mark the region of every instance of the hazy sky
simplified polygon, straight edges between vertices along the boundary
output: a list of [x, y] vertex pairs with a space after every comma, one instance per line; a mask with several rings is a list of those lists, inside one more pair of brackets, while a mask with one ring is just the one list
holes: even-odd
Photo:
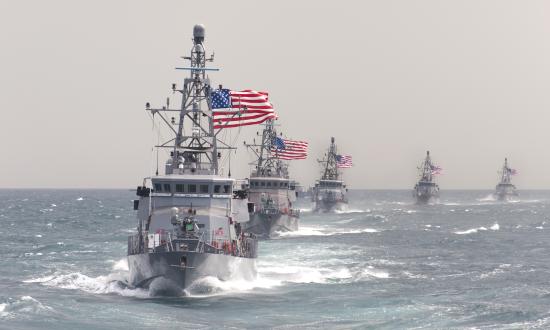
[[[331, 136], [335, 136], [341, 153], [353, 155], [355, 166], [343, 175], [351, 188], [412, 188], [416, 179], [416, 169], [428, 148], [445, 173], [439, 178], [440, 188], [493, 188], [497, 181], [497, 173], [506, 155], [520, 174], [514, 181], [519, 188], [550, 188], [550, 111], [550, 1], [408, 1], [370, 1], [0, 1], [0, 30], [1, 148], [0, 187], [136, 187], [150, 172], [151, 125], [143, 104], [161, 104], [171, 94], [170, 83], [182, 81], [184, 73], [172, 68], [185, 63], [178, 57], [189, 54], [193, 24], [205, 24], [207, 52], [215, 51], [217, 72], [211, 75], [213, 82], [230, 88], [267, 90], [279, 114], [281, 127], [289, 137], [310, 141], [310, 159], [292, 162], [291, 174], [305, 184], [311, 184], [319, 172], [315, 159], [323, 153]], [[248, 175], [250, 155], [240, 149], [232, 162], [232, 173], [243, 178]], [[238, 145], [257, 132], [255, 128], [242, 129]]]

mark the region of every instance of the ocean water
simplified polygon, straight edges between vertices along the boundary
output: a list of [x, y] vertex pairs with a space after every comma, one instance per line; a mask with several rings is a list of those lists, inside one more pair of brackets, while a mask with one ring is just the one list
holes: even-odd
[[130, 289], [122, 285], [127, 275], [126, 238], [137, 226], [132, 206], [133, 192], [120, 190], [0, 190], [0, 329], [140, 329], [144, 328], [175, 329], [245, 328], [306, 329], [330, 328], [423, 329], [513, 329], [550, 328], [550, 191], [522, 191], [517, 201], [500, 203], [492, 199], [489, 191], [442, 191], [440, 203], [424, 206], [413, 205], [410, 191], [351, 191], [349, 210], [335, 214], [313, 214], [307, 201], [302, 202], [301, 230], [261, 242], [257, 263], [258, 277], [252, 283], [237, 276], [225, 283], [213, 278], [202, 279], [200, 285], [208, 289], [180, 297], [157, 297], [142, 289]]

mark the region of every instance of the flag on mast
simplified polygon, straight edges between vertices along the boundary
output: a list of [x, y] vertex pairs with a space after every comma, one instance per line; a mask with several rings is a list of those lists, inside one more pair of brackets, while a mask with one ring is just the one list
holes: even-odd
[[308, 142], [285, 139], [279, 137], [275, 137], [272, 143], [270, 152], [275, 155], [279, 158], [283, 160], [293, 160], [306, 159], [307, 157]]
[[351, 168], [353, 165], [352, 160], [352, 156], [350, 155], [337, 155], [336, 158], [336, 164], [338, 168]]
[[251, 90], [235, 91], [227, 89], [218, 89], [211, 92], [212, 117], [215, 129], [224, 128], [228, 128], [244, 126], [260, 124], [269, 119], [275, 119], [277, 116], [272, 105], [268, 100], [268, 93]]
[[435, 165], [431, 165], [431, 174], [434, 175], [438, 175], [442, 174], [442, 168], [439, 166]]

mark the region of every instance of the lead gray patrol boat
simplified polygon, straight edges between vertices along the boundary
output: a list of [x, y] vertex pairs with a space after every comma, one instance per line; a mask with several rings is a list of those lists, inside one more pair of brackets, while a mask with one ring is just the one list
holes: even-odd
[[[166, 124], [173, 137], [164, 143], [156, 146], [157, 150], [167, 148], [172, 153], [165, 165], [165, 174], [152, 176], [144, 179], [143, 184], [137, 188], [138, 199], [134, 201], [134, 207], [137, 211], [138, 224], [137, 233], [128, 238], [129, 285], [135, 287], [160, 288], [159, 294], [182, 294], [199, 279], [209, 276], [224, 280], [238, 274], [240, 279], [253, 279], [256, 274], [257, 238], [241, 230], [241, 224], [249, 219], [246, 195], [233, 193], [234, 180], [219, 173], [218, 161], [221, 156], [220, 149], [232, 149], [218, 140], [214, 128], [210, 101], [211, 87], [206, 71], [215, 69], [206, 68], [206, 61], [213, 61], [213, 57], [207, 58], [203, 44], [204, 38], [204, 26], [196, 25], [193, 32], [193, 45], [190, 56], [183, 58], [190, 61], [190, 68], [181, 68], [190, 71], [190, 76], [184, 80], [182, 89], [177, 89], [174, 83], [171, 90], [183, 94], [180, 109], [170, 109], [168, 99], [165, 107], [155, 109], [146, 104], [153, 117]], [[170, 113], [179, 115], [178, 120], [174, 117], [169, 118]]]
[[346, 196], [347, 190], [345, 183], [341, 178], [341, 175], [338, 166], [338, 158], [337, 147], [335, 143], [335, 138], [331, 136], [331, 143], [327, 153], [323, 159], [318, 161], [322, 167], [322, 175], [320, 179], [316, 181], [312, 191], [313, 210], [316, 212], [328, 212], [345, 210], [347, 208], [348, 200]]
[[440, 171], [440, 168], [432, 163], [429, 150], [427, 151], [425, 159], [419, 168], [420, 174], [420, 178], [414, 188], [413, 192], [413, 196], [418, 204], [427, 204], [436, 201], [439, 197], [439, 186], [435, 183], [434, 175]]
[[244, 230], [264, 238], [269, 238], [278, 232], [298, 231], [300, 210], [292, 207], [297, 198], [295, 182], [289, 178], [288, 165], [283, 162], [273, 150], [273, 145], [277, 135], [273, 119], [266, 122], [262, 135], [261, 143], [246, 144], [250, 150], [256, 153], [257, 159], [253, 164], [254, 168], [249, 179], [248, 197], [250, 202], [254, 204], [254, 208], [250, 216], [250, 221], [244, 224]]
[[501, 177], [500, 181], [496, 186], [495, 191], [495, 195], [498, 200], [503, 201], [507, 201], [512, 199], [518, 195], [516, 189], [515, 185], [512, 184], [511, 180], [511, 176], [515, 174], [515, 170], [509, 167], [507, 158], [505, 158], [504, 164], [501, 171]]

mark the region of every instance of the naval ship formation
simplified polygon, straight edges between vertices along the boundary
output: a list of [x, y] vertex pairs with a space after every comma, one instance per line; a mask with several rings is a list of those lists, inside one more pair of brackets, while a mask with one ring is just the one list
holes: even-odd
[[516, 170], [509, 167], [507, 158], [505, 158], [504, 163], [502, 169], [500, 173], [500, 182], [496, 186], [495, 191], [495, 195], [498, 200], [505, 201], [517, 196], [516, 188], [511, 182], [511, 177], [517, 173]]
[[283, 160], [306, 159], [308, 142], [284, 139], [278, 135], [274, 125], [274, 119], [269, 119], [265, 124], [262, 134], [260, 143], [246, 144], [248, 148], [255, 153], [256, 160], [253, 164], [254, 168], [250, 175], [249, 182], [248, 196], [249, 200], [254, 206], [250, 215], [250, 220], [244, 226], [244, 230], [258, 236], [268, 238], [278, 232], [294, 231], [298, 230], [300, 210], [293, 207], [297, 197], [296, 182], [289, 178], [288, 165]]
[[428, 152], [427, 150], [426, 157], [420, 167], [418, 168], [420, 172], [420, 179], [416, 184], [413, 191], [413, 196], [419, 204], [424, 204], [435, 201], [439, 197], [439, 186], [436, 184], [434, 176], [435, 176], [441, 173], [441, 168], [437, 166], [432, 163], [429, 150]]
[[[176, 68], [189, 72], [180, 90], [172, 83], [172, 91], [182, 95], [180, 108], [170, 108], [169, 98], [162, 108], [152, 108], [147, 102], [146, 109], [153, 119], [163, 124], [172, 137], [156, 146], [158, 160], [158, 150], [170, 151], [162, 174], [157, 173], [145, 178], [137, 190], [138, 199], [134, 200], [134, 208], [137, 212], [137, 233], [128, 237], [129, 285], [135, 287], [157, 287], [178, 294], [190, 288], [196, 280], [208, 276], [224, 280], [237, 273], [243, 278], [253, 279], [256, 275], [256, 263], [259, 236], [270, 237], [277, 232], [298, 230], [300, 211], [295, 206], [298, 190], [303, 191], [298, 182], [290, 179], [288, 161], [307, 158], [308, 142], [285, 139], [275, 128], [276, 115], [267, 93], [252, 90], [234, 91], [222, 88], [213, 88], [207, 73], [218, 69], [206, 67], [206, 62], [213, 62], [213, 55], [207, 58], [204, 46], [205, 31], [203, 25], [195, 25], [193, 32], [193, 44], [189, 56], [183, 58], [190, 62], [189, 67]], [[333, 136], [328, 150], [320, 163], [323, 174], [310, 191], [314, 212], [329, 212], [345, 209], [348, 203], [347, 189], [340, 172], [344, 168], [352, 167], [352, 156], [339, 154]], [[225, 175], [220, 165], [223, 161], [222, 153], [226, 152], [226, 160], [235, 148], [218, 137], [221, 130], [264, 123], [260, 143], [244, 144], [255, 153], [254, 167], [244, 184], [237, 185], [231, 174]], [[441, 172], [441, 168], [433, 164], [428, 151], [420, 168], [420, 178], [414, 188], [414, 196], [418, 203], [427, 203], [439, 197], [439, 188], [434, 179]], [[515, 187], [511, 182], [511, 176], [516, 174], [505, 158], [500, 181], [496, 187], [495, 195], [502, 201], [516, 195]]]
[[[219, 164], [223, 149], [233, 149], [217, 138], [219, 132], [225, 128], [243, 125], [242, 117], [247, 111], [241, 107], [242, 102], [231, 103], [231, 91], [223, 89], [212, 89], [210, 80], [205, 72], [218, 70], [205, 67], [207, 62], [213, 62], [213, 57], [206, 58], [204, 44], [204, 26], [196, 25], [193, 31], [193, 44], [189, 56], [183, 58], [190, 62], [190, 67], [180, 68], [189, 72], [189, 76], [183, 80], [183, 88], [177, 89], [174, 83], [171, 90], [182, 94], [181, 108], [171, 110], [168, 99], [165, 107], [152, 109], [148, 103], [145, 108], [152, 114], [153, 119], [158, 119], [167, 126], [173, 137], [164, 143], [157, 146], [157, 150], [162, 149], [170, 151], [170, 158], [165, 162], [165, 175], [156, 174], [143, 180], [143, 184], [137, 188], [138, 199], [134, 201], [134, 207], [137, 211], [138, 224], [137, 233], [128, 238], [129, 285], [137, 287], [148, 287], [162, 280], [160, 287], [179, 294], [199, 278], [213, 276], [223, 280], [237, 272], [246, 279], [256, 276], [255, 259], [257, 255], [257, 238], [252, 234], [243, 231], [243, 224], [249, 220], [249, 206], [245, 193], [233, 191], [235, 180], [220, 173]], [[274, 117], [273, 111], [268, 109], [263, 112], [264, 118], [259, 119], [257, 111], [253, 120], [245, 124], [258, 123]], [[239, 100], [249, 94], [254, 94], [255, 101], [258, 96], [251, 91], [244, 91], [239, 96]], [[168, 119], [171, 113], [179, 116]], [[241, 118], [235, 119], [236, 114]]]
[[340, 210], [344, 210], [347, 206], [348, 200], [346, 196], [347, 190], [345, 183], [341, 178], [339, 168], [347, 168], [352, 167], [351, 156], [338, 154], [334, 136], [332, 137], [330, 147], [322, 160], [318, 160], [322, 167], [322, 174], [320, 179], [316, 181], [315, 185], [312, 190], [312, 200], [314, 204], [313, 210], [317, 212], [328, 212]]

